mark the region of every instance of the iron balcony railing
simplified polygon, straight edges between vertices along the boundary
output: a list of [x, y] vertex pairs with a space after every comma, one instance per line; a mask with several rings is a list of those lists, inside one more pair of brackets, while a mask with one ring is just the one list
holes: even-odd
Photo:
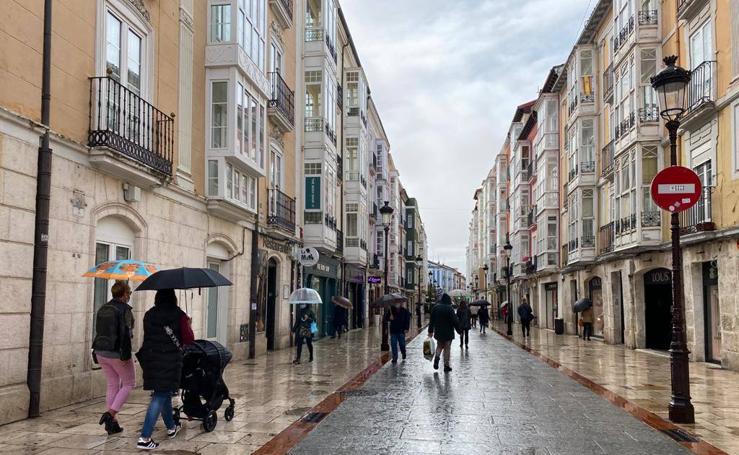
[[358, 172], [349, 172], [345, 173], [345, 180], [348, 181], [359, 181], [360, 177], [360, 173]]
[[658, 10], [643, 10], [639, 11], [638, 15], [639, 25], [656, 25], [658, 22]]
[[270, 72], [271, 88], [271, 97], [268, 103], [268, 107], [277, 111], [287, 118], [290, 124], [294, 126], [294, 93], [289, 87], [282, 77], [278, 72]]
[[715, 230], [715, 225], [712, 219], [712, 212], [711, 187], [703, 187], [701, 197], [694, 206], [680, 214], [680, 219], [681, 231], [684, 233], [691, 233]]
[[582, 161], [584, 162], [580, 162], [580, 166], [579, 169], [581, 173], [594, 173], [595, 171], [595, 162], [593, 161]]
[[578, 105], [578, 97], [579, 96], [575, 95], [571, 97], [568, 109], [568, 113], [571, 114], [575, 111]]
[[615, 147], [613, 139], [601, 150], [601, 160], [602, 166], [601, 177], [606, 178], [612, 176], [613, 172]]
[[653, 105], [648, 105], [639, 109], [639, 119], [641, 123], [659, 122], [659, 110], [657, 105]]
[[581, 246], [584, 248], [594, 248], [595, 246], [595, 237], [593, 233], [591, 232], [587, 232], [589, 233], [583, 233], [583, 235], [581, 241]]
[[355, 116], [359, 116], [359, 107], [350, 107], [347, 112], [347, 116], [351, 116], [349, 117]]
[[[574, 180], [578, 173], [578, 165], [576, 164], [574, 168], [575, 169], [570, 169], [568, 176], [568, 182], [570, 182]], [[566, 190], [565, 193], [563, 194], [566, 194]]]
[[322, 132], [323, 128], [324, 121], [322, 117], [309, 117], [305, 119], [305, 132]]
[[627, 22], [621, 29], [618, 33], [617, 37], [614, 40], [614, 49], [616, 50], [625, 44], [628, 39], [634, 30], [634, 18], [632, 15]]
[[172, 176], [172, 168], [174, 137], [174, 120], [172, 116], [167, 115], [111, 77], [90, 77], [90, 101], [88, 143], [89, 147], [107, 147], [165, 176]]
[[632, 213], [632, 215], [621, 218], [615, 221], [615, 234], [620, 235], [631, 232], [636, 229], [636, 215]]
[[329, 123], [327, 119], [324, 123], [325, 123], [325, 132], [326, 136], [330, 139], [333, 144], [336, 145], [337, 143], [337, 139], [336, 132], [332, 129], [330, 124]]
[[598, 254], [604, 254], [613, 251], [614, 231], [614, 224], [615, 223], [611, 222], [606, 225], [599, 228], [598, 239]]
[[306, 28], [305, 33], [305, 41], [308, 42], [319, 41], [323, 39], [323, 30], [320, 28]]
[[337, 83], [337, 105], [339, 110], [343, 110], [343, 88], [341, 84]]
[[689, 111], [694, 111], [706, 103], [715, 102], [714, 87], [714, 73], [715, 61], [704, 61], [691, 72], [691, 79], [689, 85], [688, 101]]
[[321, 224], [323, 219], [323, 212], [319, 211], [313, 211], [309, 212], [307, 210], [304, 214], [304, 224]]
[[529, 227], [529, 228], [535, 225], [535, 209], [533, 208], [528, 212], [527, 217], [527, 227]]
[[622, 136], [627, 134], [635, 125], [635, 116], [634, 112], [631, 112], [628, 117], [624, 119], [616, 126], [614, 135], [616, 139]]
[[579, 240], [578, 238], [574, 238], [568, 242], [568, 250], [570, 251], [574, 251], [578, 249], [579, 245]]
[[641, 212], [641, 223], [642, 227], [659, 227], [661, 224], [661, 214], [659, 210], [646, 210]]
[[525, 267], [525, 273], [528, 274], [535, 274], [537, 270], [537, 258], [538, 257], [534, 256], [527, 261], [526, 260]]
[[295, 232], [295, 199], [290, 197], [278, 189], [270, 189], [268, 194], [269, 200], [269, 215], [267, 221], [269, 225], [276, 226], [291, 233]]

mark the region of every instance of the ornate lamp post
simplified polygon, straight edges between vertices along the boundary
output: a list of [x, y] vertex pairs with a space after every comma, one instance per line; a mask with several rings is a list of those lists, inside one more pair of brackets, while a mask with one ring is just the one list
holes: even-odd
[[484, 299], [487, 300], [488, 296], [488, 294], [487, 296], [488, 290], [487, 286], [488, 282], [487, 271], [488, 273], [489, 268], [487, 264], [484, 264], [483, 269], [483, 279]]
[[417, 327], [420, 331], [422, 323], [421, 318], [421, 309], [422, 301], [421, 284], [422, 276], [423, 258], [420, 254], [415, 258], [415, 262], [418, 269], [418, 298], [416, 306]]
[[[389, 205], [389, 201], [384, 201], [384, 205], [379, 210], [381, 214], [384, 227], [385, 255], [384, 284], [384, 293], [389, 295], [390, 291], [388, 278], [389, 266], [389, 256], [388, 241], [390, 226], [394, 210]], [[381, 344], [381, 351], [389, 351], [389, 334], [388, 325], [385, 318], [388, 309], [384, 309], [383, 314]]]
[[[691, 402], [689, 376], [689, 360], [686, 340], [683, 295], [682, 256], [680, 244], [680, 225], [678, 213], [674, 212], [671, 215], [672, 264], [672, 293], [673, 297], [672, 314], [672, 337], [670, 347], [671, 383], [671, 400], [669, 404], [669, 419], [677, 423], [694, 423], [694, 409]], [[658, 92], [661, 108], [661, 115], [665, 121], [665, 125], [669, 133], [670, 147], [670, 166], [677, 166], [677, 134], [682, 116], [686, 110], [686, 90], [691, 78], [691, 72], [675, 65], [678, 56], [671, 56], [664, 59], [666, 67], [650, 80], [653, 87]]]
[[509, 235], [510, 234], [506, 233], [506, 242], [503, 248], [503, 254], [506, 259], [506, 281], [507, 303], [507, 336], [513, 336], [512, 322], [513, 318], [512, 309], [510, 290], [511, 283], [510, 282], [511, 270], [510, 259], [512, 248], [513, 248], [509, 240]]

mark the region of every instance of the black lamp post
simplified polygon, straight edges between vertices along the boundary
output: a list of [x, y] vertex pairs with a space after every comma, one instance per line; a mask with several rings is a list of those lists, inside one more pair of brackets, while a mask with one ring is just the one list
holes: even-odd
[[487, 283], [488, 283], [487, 273], [489, 269], [488, 265], [484, 263], [483, 270], [483, 280], [484, 298], [486, 301], [488, 297], [487, 293], [488, 293]]
[[418, 284], [417, 282], [418, 290], [418, 297], [416, 307], [417, 325], [417, 329], [420, 331], [422, 323], [421, 318], [421, 302], [422, 298], [421, 285], [422, 278], [421, 277], [422, 273], [423, 261], [423, 256], [419, 255], [415, 258], [415, 262], [418, 269]]
[[[672, 293], [673, 297], [672, 314], [672, 337], [670, 347], [671, 383], [671, 400], [669, 404], [669, 419], [677, 423], [694, 423], [694, 409], [691, 402], [689, 376], [689, 360], [686, 340], [683, 295], [682, 254], [680, 244], [680, 225], [678, 213], [674, 212], [671, 215], [672, 264]], [[652, 86], [658, 93], [661, 105], [661, 115], [665, 121], [665, 125], [669, 133], [670, 147], [670, 166], [677, 166], [677, 134], [682, 116], [686, 110], [686, 91], [691, 79], [691, 72], [675, 65], [677, 57], [671, 56], [664, 59], [666, 67], [651, 79]]]
[[507, 333], [508, 337], [513, 335], [512, 323], [513, 317], [510, 290], [511, 283], [510, 282], [511, 270], [510, 259], [512, 248], [513, 248], [509, 240], [509, 235], [510, 234], [506, 233], [506, 242], [503, 248], [503, 253], [506, 258], [506, 277], [507, 307]]
[[[384, 227], [385, 253], [384, 287], [384, 292], [387, 296], [390, 292], [388, 277], [389, 267], [389, 256], [388, 241], [390, 225], [392, 221], [393, 208], [389, 206], [389, 201], [384, 201], [384, 205], [379, 210], [381, 214]], [[389, 351], [389, 334], [388, 325], [386, 318], [387, 308], [385, 308], [383, 312], [381, 344], [381, 351]]]

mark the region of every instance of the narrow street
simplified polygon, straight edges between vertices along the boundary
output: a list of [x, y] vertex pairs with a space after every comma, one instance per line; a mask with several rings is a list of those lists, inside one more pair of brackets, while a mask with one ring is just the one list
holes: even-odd
[[457, 339], [453, 345], [452, 373], [436, 372], [421, 354], [422, 336], [409, 345], [408, 360], [395, 365], [387, 364], [332, 413], [305, 439], [289, 453], [297, 455], [310, 454], [354, 454], [358, 453], [431, 454], [679, 454], [690, 452], [668, 437], [651, 428], [530, 354], [491, 331], [484, 336], [471, 332], [469, 350], [460, 351]]

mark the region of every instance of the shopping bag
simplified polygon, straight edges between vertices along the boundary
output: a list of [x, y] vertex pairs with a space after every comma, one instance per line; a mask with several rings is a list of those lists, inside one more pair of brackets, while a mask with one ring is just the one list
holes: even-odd
[[311, 322], [310, 330], [313, 335], [317, 335], [318, 331], [317, 323], [314, 321], [315, 322]]
[[435, 354], [436, 350], [436, 344], [434, 339], [428, 336], [423, 343], [423, 354], [426, 360], [432, 360]]

